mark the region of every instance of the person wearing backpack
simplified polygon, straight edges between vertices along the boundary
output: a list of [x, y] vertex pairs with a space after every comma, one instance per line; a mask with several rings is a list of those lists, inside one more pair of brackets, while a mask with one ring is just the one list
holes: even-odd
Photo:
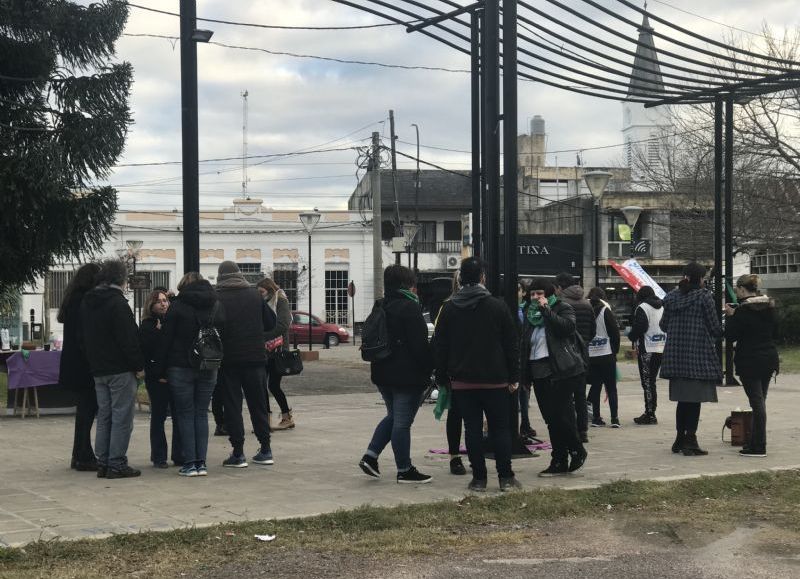
[[466, 447], [473, 473], [468, 489], [474, 492], [484, 492], [487, 487], [488, 474], [483, 449], [483, 415], [487, 418], [489, 433], [494, 451], [500, 491], [511, 491], [521, 487], [512, 469], [511, 397], [517, 395], [519, 375], [519, 333], [518, 324], [505, 302], [493, 296], [485, 287], [485, 265], [480, 259], [473, 257], [462, 260], [459, 271], [461, 288], [443, 306], [438, 319], [434, 343], [436, 366], [436, 382], [443, 388], [451, 389], [454, 400], [464, 419]]
[[248, 466], [244, 451], [245, 432], [242, 414], [243, 397], [246, 401], [254, 432], [259, 442], [259, 450], [252, 458], [252, 462], [262, 465], [274, 465], [268, 419], [266, 357], [265, 343], [269, 331], [276, 327], [276, 315], [254, 286], [245, 279], [235, 262], [223, 261], [218, 268], [216, 292], [219, 300], [224, 307], [226, 324], [222, 337], [225, 354], [222, 369], [224, 389], [224, 419], [232, 449], [231, 455], [223, 461], [223, 466], [230, 468], [244, 468]]
[[417, 470], [410, 459], [411, 435], [410, 429], [420, 405], [420, 400], [431, 375], [433, 360], [428, 340], [427, 326], [415, 291], [416, 279], [412, 270], [400, 265], [391, 265], [384, 270], [385, 298], [377, 301], [365, 323], [361, 357], [371, 362], [371, 380], [377, 387], [386, 405], [387, 414], [378, 424], [366, 451], [358, 465], [369, 476], [380, 478], [378, 459], [385, 447], [391, 442], [397, 469], [396, 483], [407, 484], [431, 483], [432, 477]]
[[165, 317], [162, 332], [162, 342], [157, 363], [159, 381], [170, 386], [174, 403], [174, 420], [179, 430], [183, 462], [178, 474], [185, 477], [207, 476], [208, 472], [206, 465], [209, 434], [208, 421], [208, 408], [216, 381], [222, 350], [218, 332], [224, 326], [224, 312], [210, 283], [197, 272], [189, 272], [183, 276], [178, 285], [179, 294], [173, 299]]

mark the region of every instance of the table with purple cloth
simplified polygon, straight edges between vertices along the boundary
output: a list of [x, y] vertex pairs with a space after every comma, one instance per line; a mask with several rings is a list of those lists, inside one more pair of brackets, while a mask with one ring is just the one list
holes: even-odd
[[[52, 351], [37, 350], [30, 351], [27, 361], [22, 352], [15, 352], [4, 361], [8, 374], [8, 392], [7, 409], [13, 409], [15, 405], [15, 400], [19, 394], [30, 395], [37, 403], [38, 408], [46, 408], [61, 411], [74, 407], [73, 393], [59, 386], [60, 351]], [[42, 390], [38, 392], [39, 387], [47, 387]], [[29, 392], [24, 389], [34, 389]]]

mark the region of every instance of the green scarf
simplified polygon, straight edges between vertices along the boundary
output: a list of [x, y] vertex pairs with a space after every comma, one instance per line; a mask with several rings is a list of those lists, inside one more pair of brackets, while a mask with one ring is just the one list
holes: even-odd
[[[544, 322], [541, 309], [537, 300], [533, 300], [530, 304], [527, 315], [527, 321], [534, 327], [540, 327]], [[557, 300], [557, 296], [555, 294], [547, 298], [548, 306], [552, 308], [555, 304]]]
[[416, 294], [409, 290], [403, 289], [399, 289], [398, 292], [405, 296], [407, 298], [413, 301], [418, 304], [419, 302], [419, 298]]

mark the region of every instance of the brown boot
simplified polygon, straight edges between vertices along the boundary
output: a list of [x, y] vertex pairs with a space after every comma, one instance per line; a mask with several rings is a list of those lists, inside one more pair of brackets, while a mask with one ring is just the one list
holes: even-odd
[[276, 431], [281, 430], [291, 429], [295, 428], [295, 423], [294, 423], [291, 410], [287, 413], [284, 413], [283, 412], [281, 422], [272, 429]]

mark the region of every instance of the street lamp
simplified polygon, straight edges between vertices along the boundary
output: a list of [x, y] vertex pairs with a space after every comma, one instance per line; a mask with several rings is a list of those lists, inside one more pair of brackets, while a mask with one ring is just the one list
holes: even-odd
[[598, 255], [600, 243], [599, 206], [601, 198], [609, 182], [613, 175], [605, 171], [590, 171], [583, 174], [584, 180], [594, 200], [594, 225], [593, 248], [593, 255], [595, 278], [595, 287], [599, 287], [600, 283], [599, 274], [599, 259]]
[[132, 274], [134, 282], [133, 295], [134, 293], [134, 311], [137, 312], [137, 322], [141, 315], [138, 308], [138, 296], [136, 287], [136, 268], [139, 251], [143, 245], [143, 240], [126, 240], [127, 250], [127, 255], [131, 258], [133, 266], [132, 269]]
[[316, 208], [311, 212], [301, 213], [299, 216], [300, 221], [308, 235], [308, 289], [309, 307], [308, 338], [308, 350], [312, 351], [312, 272], [311, 268], [312, 264], [312, 247], [311, 240], [312, 232], [321, 219], [321, 215]]
[[631, 231], [630, 248], [630, 256], [632, 260], [634, 256], [634, 243], [635, 241], [633, 233], [634, 229], [643, 210], [642, 207], [636, 206], [625, 206], [621, 210]]
[[408, 256], [408, 263], [410, 269], [411, 267], [411, 249], [415, 238], [421, 227], [420, 223], [411, 222], [402, 224], [402, 232]]

